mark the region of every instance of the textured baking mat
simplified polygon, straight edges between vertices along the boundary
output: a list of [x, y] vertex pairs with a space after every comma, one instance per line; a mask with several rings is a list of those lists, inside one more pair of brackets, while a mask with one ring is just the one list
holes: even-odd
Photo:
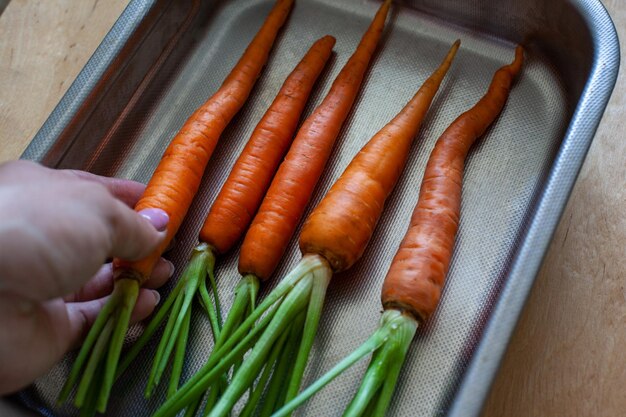
[[[571, 109], [557, 72], [544, 57], [531, 51], [502, 115], [470, 152], [465, 177], [460, 228], [450, 270], [438, 311], [417, 334], [407, 358], [389, 414], [393, 416], [435, 416], [445, 413], [496, 301], [529, 216], [561, 142]], [[384, 275], [407, 226], [418, 195], [421, 177], [429, 154], [438, 136], [459, 114], [473, 105], [484, 93], [495, 70], [513, 59], [513, 45], [480, 33], [472, 32], [407, 8], [394, 6], [383, 38], [354, 107], [342, 131], [308, 210], [317, 203], [362, 145], [400, 110], [428, 75], [435, 69], [454, 40], [461, 37], [462, 46], [414, 143], [405, 172], [389, 200], [376, 232], [361, 260], [350, 271], [334, 276], [305, 379], [307, 385], [360, 344], [375, 328], [380, 317], [379, 293]], [[272, 2], [235, 0], [216, 7], [202, 23], [192, 23], [180, 37], [192, 46], [182, 60], [164, 65], [165, 83], [146, 82], [94, 152], [84, 156], [77, 167], [72, 156], [82, 151], [72, 148], [60, 165], [86, 169], [99, 173], [147, 181], [168, 142], [192, 111], [217, 89], [230, 68], [234, 65], [271, 7]], [[380, 3], [369, 1], [332, 2], [299, 0], [248, 103], [225, 131], [207, 169], [200, 191], [177, 238], [177, 246], [167, 255], [182, 271], [207, 210], [246, 141], [283, 81], [314, 40], [329, 33], [337, 38], [334, 56], [320, 80], [304, 115], [309, 114], [328, 90], [330, 84], [359, 41]], [[164, 399], [164, 386], [150, 401], [142, 398], [157, 337], [115, 386], [107, 414], [117, 416], [149, 416]], [[54, 405], [74, 356], [70, 355], [20, 395], [22, 400], [47, 416], [77, 416], [74, 407]], [[366, 359], [340, 377], [296, 414], [305, 416], [338, 416], [354, 393], [367, 363]], [[187, 377], [203, 364], [213, 345], [207, 321], [196, 308], [183, 377]], [[236, 267], [238, 252], [234, 251], [218, 260], [217, 272], [220, 295], [227, 310], [232, 300], [232, 291], [239, 278]], [[295, 237], [275, 276], [274, 283], [296, 264], [300, 255]], [[140, 324], [132, 330], [128, 343], [142, 330]]]

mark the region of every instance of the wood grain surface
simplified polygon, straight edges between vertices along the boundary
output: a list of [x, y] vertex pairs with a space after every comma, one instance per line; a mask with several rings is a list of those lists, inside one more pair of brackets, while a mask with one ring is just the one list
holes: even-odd
[[0, 162], [18, 158], [61, 98], [127, 4], [129, 0], [11, 0], [0, 17]]
[[[617, 85], [513, 338], [484, 410], [484, 417], [507, 416], [625, 416], [626, 412], [626, 141], [626, 85], [624, 80], [626, 64], [622, 64]], [[0, 161], [18, 158], [126, 5], [129, 0], [12, 0], [0, 16]], [[626, 39], [626, 0], [604, 0], [622, 38]], [[622, 42], [622, 63], [625, 56], [626, 44]]]

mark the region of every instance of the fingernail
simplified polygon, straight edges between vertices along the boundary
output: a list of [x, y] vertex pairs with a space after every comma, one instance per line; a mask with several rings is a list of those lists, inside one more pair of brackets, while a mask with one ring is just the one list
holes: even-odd
[[149, 209], [140, 210], [139, 214], [143, 217], [147, 219], [158, 231], [163, 231], [165, 230], [169, 220], [169, 216], [164, 210], [151, 208]]
[[152, 293], [155, 299], [155, 306], [159, 304], [160, 300], [161, 297], [159, 292], [155, 290], [151, 290]]
[[169, 277], [172, 277], [175, 271], [175, 267], [173, 263], [169, 261], [167, 261], [167, 262], [169, 266]]

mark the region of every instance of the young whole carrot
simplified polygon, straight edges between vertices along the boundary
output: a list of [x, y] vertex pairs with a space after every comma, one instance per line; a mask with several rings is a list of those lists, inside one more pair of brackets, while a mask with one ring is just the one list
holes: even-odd
[[380, 8], [355, 51], [336, 78], [329, 92], [322, 102], [306, 120], [301, 127], [293, 144], [277, 173], [260, 208], [251, 225], [242, 245], [239, 261], [239, 270], [242, 275], [251, 274], [265, 280], [269, 278], [278, 264], [305, 209], [329, 157], [336, 139], [358, 93], [364, 76], [382, 33], [391, 1], [386, 0]]
[[281, 417], [289, 414], [337, 376], [367, 354], [373, 354], [369, 367], [364, 376], [360, 388], [345, 411], [344, 416], [384, 416], [395, 388], [396, 382], [410, 344], [419, 324], [424, 322], [435, 310], [450, 262], [459, 221], [464, 161], [472, 145], [498, 117], [508, 97], [513, 81], [521, 69], [523, 58], [523, 49], [518, 45], [513, 63], [499, 69], [495, 74], [486, 95], [473, 107], [457, 118], [444, 132], [438, 140], [429, 158], [422, 182], [418, 202], [413, 212], [408, 230], [393, 260], [384, 282], [382, 292], [383, 315], [379, 327], [367, 341], [317, 381], [272, 416]]
[[[156, 415], [160, 417], [170, 416], [177, 412], [176, 402], [181, 403], [192, 400], [197, 394], [197, 390], [209, 383], [222, 368], [228, 366], [230, 360], [250, 346], [254, 347], [232, 378], [231, 384], [208, 415], [214, 417], [225, 415], [262, 370], [260, 381], [265, 381], [268, 370], [273, 366], [274, 374], [266, 389], [264, 403], [259, 415], [269, 415], [297, 394], [319, 320], [327, 286], [334, 269], [331, 262], [317, 252], [306, 252], [308, 237], [303, 233], [301, 240], [303, 259], [298, 265], [267, 297], [232, 335], [229, 341], [216, 349], [209, 360], [209, 365], [189, 381]], [[337, 211], [348, 217], [353, 215], [353, 209], [360, 205], [359, 198], [343, 205], [341, 195], [350, 200], [354, 184], [366, 178], [373, 185], [357, 191], [362, 199], [370, 202], [372, 221], [375, 224], [385, 200], [392, 190], [401, 172], [411, 145], [419, 129], [420, 124], [450, 65], [458, 47], [456, 42], [444, 62], [400, 113], [375, 136], [368, 143], [357, 155], [329, 193], [306, 221], [304, 228], [314, 227], [318, 221], [324, 223], [325, 200], [329, 198], [338, 202]], [[356, 259], [364, 248], [358, 247], [350, 258]], [[260, 382], [251, 395], [252, 399], [263, 386]], [[373, 169], [373, 161], [378, 161], [379, 168]], [[373, 188], [379, 189], [378, 193], [370, 194]], [[344, 233], [352, 233], [349, 227]], [[365, 237], [364, 246], [370, 237]]]
[[[279, 262], [321, 175], [340, 130], [353, 104], [382, 32], [390, 1], [382, 6], [354, 53], [340, 71], [323, 101], [302, 124], [284, 160], [281, 164], [245, 237], [240, 251], [239, 268], [242, 277], [235, 290], [235, 299], [216, 344], [215, 350], [222, 345], [251, 313], [254, 308], [261, 280], [268, 280]], [[256, 395], [250, 397], [242, 416], [250, 415], [261, 397], [265, 384], [257, 384]], [[215, 389], [211, 388], [209, 400], [204, 403], [207, 411], [214, 405]], [[283, 378], [275, 371], [272, 375], [272, 383], [278, 383]], [[267, 374], [273, 366], [265, 366]], [[272, 402], [265, 400], [266, 408]], [[287, 351], [279, 356], [288, 356]]]
[[335, 39], [331, 36], [325, 36], [315, 42], [286, 79], [276, 97], [257, 125], [210, 209], [199, 235], [200, 242], [193, 251], [189, 264], [176, 288], [172, 292], [139, 339], [121, 362], [120, 370], [126, 369], [169, 312], [169, 317], [154, 359], [145, 395], [150, 395], [159, 383], [171, 356], [175, 355], [167, 393], [169, 397], [177, 390], [183, 363], [185, 346], [188, 336], [188, 328], [185, 324], [190, 318], [192, 310], [192, 298], [199, 292], [201, 302], [209, 317], [215, 339], [220, 337], [219, 301], [215, 297], [216, 306], [211, 302], [205, 279], [206, 275], [215, 289], [214, 268], [216, 255], [229, 251], [243, 234], [250, 222], [252, 214], [256, 212], [277, 168], [291, 143], [302, 112], [315, 83], [331, 54]]
[[260, 204], [280, 163], [293, 140], [300, 117], [315, 83], [331, 54], [335, 41], [334, 37], [327, 35], [316, 41], [285, 82], [273, 103], [257, 126], [241, 156], [235, 165], [221, 191], [211, 208], [200, 232], [200, 239], [215, 248], [218, 253], [224, 253], [231, 249], [245, 232]]
[[[216, 341], [216, 350], [223, 344], [251, 313], [254, 308], [261, 280], [268, 280], [281, 259], [322, 173], [343, 124], [353, 105], [372, 57], [382, 33], [391, 1], [385, 1], [355, 51], [337, 76], [324, 100], [303, 123], [291, 147], [279, 169], [242, 243], [239, 260], [239, 272], [243, 275], [236, 289], [234, 302], [225, 322], [220, 340]], [[250, 415], [260, 399], [265, 384], [257, 384], [255, 395], [251, 396], [242, 415]], [[281, 352], [274, 346], [277, 353], [275, 367], [286, 372], [286, 367], [277, 362], [278, 357], [289, 356], [289, 351]], [[278, 384], [285, 375], [273, 371], [271, 384]], [[266, 380], [273, 365], [269, 364], [265, 368]], [[266, 398], [264, 406], [269, 407], [274, 403]], [[297, 328], [290, 337], [297, 338]], [[252, 382], [234, 384], [239, 387]], [[207, 410], [214, 404], [207, 403]]]
[[[63, 403], [67, 398], [80, 376], [74, 405], [81, 408], [89, 395], [88, 404], [95, 404], [98, 411], [104, 412], [115, 376], [120, 353], [132, 310], [136, 301], [139, 287], [150, 275], [157, 261], [179, 228], [198, 189], [204, 170], [222, 132], [232, 118], [244, 104], [268, 58], [272, 46], [293, 5], [293, 0], [278, 0], [259, 31], [218, 91], [191, 115], [166, 150], [135, 209], [139, 211], [146, 208], [161, 208], [169, 215], [166, 237], [160, 246], [147, 258], [134, 262], [130, 262], [119, 259], [114, 260], [115, 287], [110, 300], [99, 315], [81, 349], [66, 383], [61, 392], [59, 400]], [[94, 379], [94, 372], [102, 377]]]

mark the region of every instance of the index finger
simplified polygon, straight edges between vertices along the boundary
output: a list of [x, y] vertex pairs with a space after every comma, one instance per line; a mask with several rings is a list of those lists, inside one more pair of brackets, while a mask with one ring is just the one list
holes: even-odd
[[120, 200], [130, 207], [134, 207], [138, 200], [139, 200], [145, 189], [145, 185], [136, 181], [118, 178], [101, 176], [84, 171], [78, 170], [71, 170], [70, 169], [60, 171], [84, 180], [96, 182], [105, 186], [113, 196]]

